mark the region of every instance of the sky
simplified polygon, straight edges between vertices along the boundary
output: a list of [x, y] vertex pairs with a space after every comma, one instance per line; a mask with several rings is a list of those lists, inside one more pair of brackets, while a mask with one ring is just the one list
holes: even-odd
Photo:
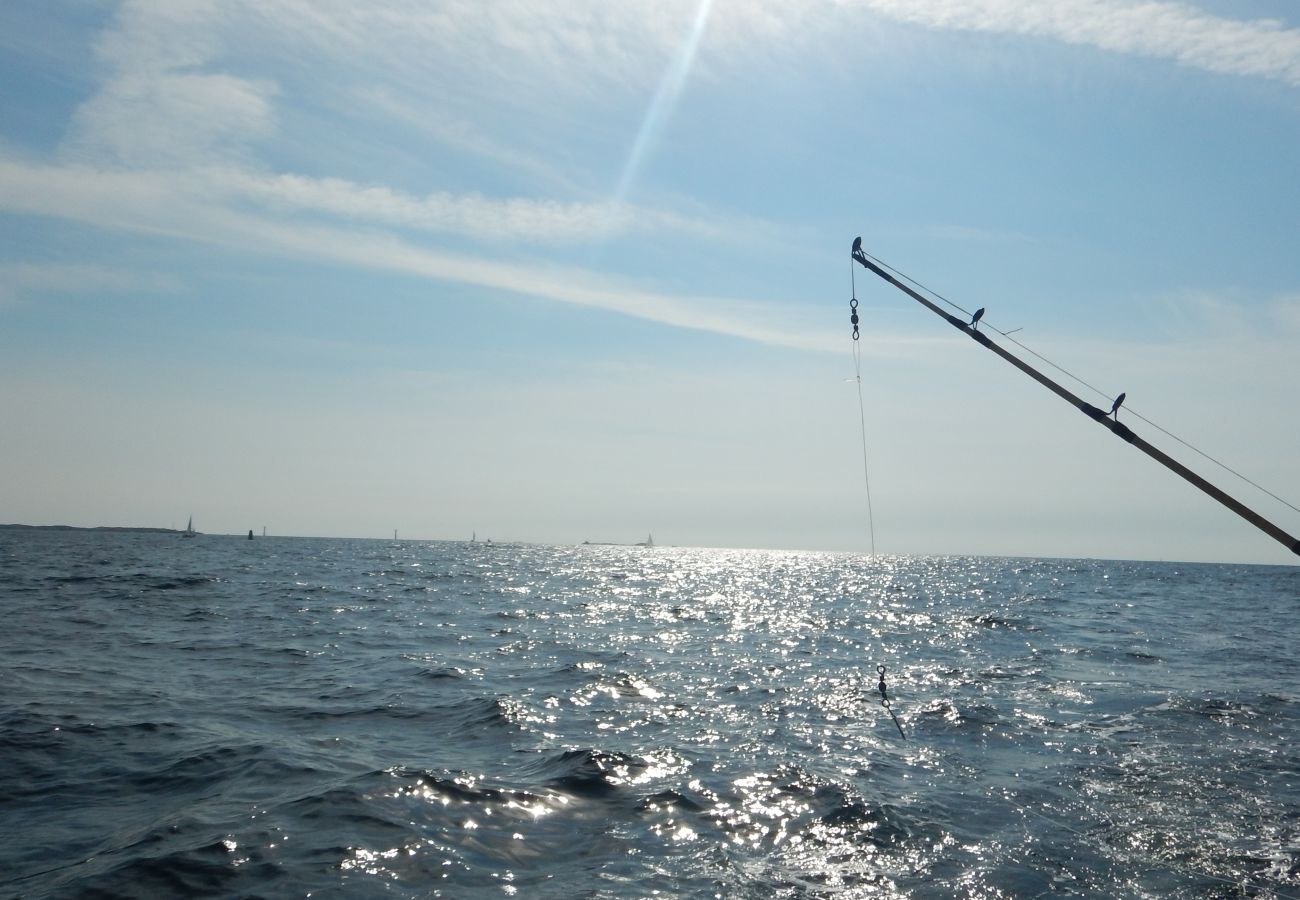
[[[1294, 555], [849, 260], [851, 241], [947, 298], [1088, 384], [1063, 383], [1097, 406], [1125, 391], [1121, 421], [1293, 534], [1300, 534], [1300, 61], [1300, 7], [1287, 0], [652, 0], [10, 0], [0, 5], [0, 523], [184, 527], [211, 533], [509, 540], [561, 543], [597, 541], [862, 552], [1296, 563]], [[849, 298], [860, 302], [859, 364], [850, 335]], [[1285, 502], [1241, 482], [1218, 460]]]

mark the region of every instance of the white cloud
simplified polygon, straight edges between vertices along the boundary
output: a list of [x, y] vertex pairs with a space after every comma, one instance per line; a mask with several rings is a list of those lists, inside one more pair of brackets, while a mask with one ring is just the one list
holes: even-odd
[[[485, 240], [511, 239], [550, 244], [602, 241], [628, 234], [663, 233], [728, 242], [772, 232], [768, 223], [716, 216], [685, 201], [686, 212], [571, 197], [575, 185], [529, 153], [492, 136], [480, 117], [456, 118], [453, 85], [482, 81], [498, 102], [509, 93], [497, 79], [523, 78], [552, 92], [565, 71], [589, 88], [590, 82], [654, 77], [659, 55], [677, 40], [698, 0], [681, 0], [648, 8], [600, 3], [447, 2], [437, 6], [400, 0], [375, 5], [279, 0], [251, 3], [204, 0], [127, 0], [97, 44], [98, 56], [109, 68], [100, 88], [75, 110], [61, 156], [79, 166], [67, 174], [74, 181], [106, 167], [189, 172], [196, 183], [181, 189], [186, 194], [204, 193], [214, 202], [253, 202], [279, 213], [309, 214]], [[481, 192], [437, 190], [417, 196], [380, 184], [361, 184], [341, 178], [268, 173], [255, 154], [256, 142], [277, 138], [276, 101], [295, 102], [274, 80], [232, 74], [242, 53], [275, 58], [277, 77], [284, 76], [283, 60], [325, 80], [339, 94], [438, 141], [546, 183], [569, 197], [493, 197]], [[406, 70], [408, 83], [393, 82], [391, 72]], [[553, 69], [547, 78], [534, 78], [538, 66]], [[334, 127], [356, 127], [346, 117]]]
[[[225, 74], [225, 107], [234, 113], [249, 108], [229, 97], [234, 82], [242, 82], [244, 100], [271, 96], [268, 84], [236, 75], [248, 68], [341, 96], [359, 92], [380, 93], [418, 107], [427, 121], [451, 113], [451, 120], [562, 116], [566, 104], [618, 105], [645, 100], [690, 31], [702, 0], [612, 3], [601, 0], [446, 0], [433, 4], [420, 0], [395, 0], [361, 4], [344, 0], [127, 0], [96, 48], [109, 73], [100, 96], [91, 99], [77, 138], [94, 146], [94, 127], [110, 125], [123, 132], [133, 120], [146, 124], [145, 137], [169, 116], [174, 93], [195, 97], [194, 83], [169, 84], [157, 92], [163, 102], [152, 108], [134, 108], [123, 100], [148, 95], [137, 84], [142, 79]], [[715, 0], [697, 69], [706, 78], [713, 59], [752, 61], [756, 55], [789, 49], [796, 35], [819, 31], [833, 9], [817, 0]], [[234, 124], [238, 116], [218, 115], [218, 123]], [[247, 120], [256, 127], [262, 113]], [[806, 15], [820, 6], [821, 16]]]
[[214, 0], [125, 0], [118, 8], [113, 27], [105, 31], [96, 42], [96, 55], [117, 72], [131, 74], [158, 74], [199, 67], [210, 62], [221, 53], [223, 35], [219, 30], [223, 6]]
[[[778, 306], [750, 301], [664, 294], [623, 284], [585, 270], [515, 263], [427, 249], [394, 236], [358, 232], [350, 229], [279, 220], [271, 216], [241, 212], [214, 200], [214, 184], [182, 173], [107, 171], [84, 167], [31, 166], [0, 159], [0, 212], [59, 217], [99, 227], [187, 239], [202, 243], [334, 265], [343, 264], [513, 292], [554, 301], [602, 309], [680, 327], [702, 330], [772, 345], [822, 351], [834, 346], [828, 336], [796, 328]], [[345, 189], [339, 196], [345, 201], [353, 194]]]
[[247, 158], [249, 142], [273, 132], [275, 86], [270, 81], [240, 77], [210, 68], [221, 59], [225, 45], [220, 27], [222, 6], [212, 0], [128, 0], [119, 8], [114, 25], [99, 37], [95, 51], [109, 71], [99, 90], [76, 109], [62, 150], [71, 158], [138, 167], [182, 168], [195, 163]]
[[[307, 71], [335, 75], [326, 62], [359, 74], [352, 91], [390, 97], [394, 108], [412, 109], [400, 83], [378, 76], [389, 68], [406, 71], [413, 81], [432, 74], [438, 86], [483, 80], [491, 91], [544, 70], [565, 75], [537, 82], [549, 91], [567, 80], [652, 86], [689, 25], [700, 0], [653, 4], [612, 4], [590, 0], [551, 4], [521, 0], [450, 0], [435, 6], [410, 0], [367, 6], [338, 0], [264, 0], [260, 3], [206, 0], [129, 0], [97, 47], [110, 71], [101, 89], [76, 112], [66, 152], [86, 164], [44, 168], [0, 161], [1, 202], [10, 213], [59, 216], [96, 225], [284, 254], [331, 259], [611, 309], [640, 317], [786, 346], [821, 347], [822, 337], [782, 327], [771, 312], [747, 304], [745, 316], [716, 298], [675, 298], [599, 280], [592, 272], [506, 267], [470, 256], [434, 251], [398, 237], [416, 231], [490, 241], [571, 244], [630, 234], [667, 233], [715, 242], [768, 233], [771, 227], [679, 204], [686, 212], [566, 198], [494, 197], [478, 192], [436, 190], [420, 195], [343, 178], [271, 173], [251, 162], [252, 145], [274, 133], [279, 85], [222, 70], [234, 56], [274, 47]], [[1250, 72], [1300, 82], [1296, 33], [1267, 22], [1237, 22], [1202, 14], [1182, 3], [1069, 0], [1046, 4], [1001, 0], [843, 0], [891, 18], [932, 27], [1036, 35], [1124, 52], [1168, 57], [1218, 71]], [[716, 1], [705, 42], [716, 49], [744, 37], [772, 43], [822, 27], [836, 4]], [[463, 146], [495, 148], [494, 159], [527, 169], [527, 155], [453, 123], [442, 130]], [[357, 234], [357, 225], [389, 228], [388, 235]], [[245, 35], [253, 50], [236, 44]]]
[[1300, 336], [1300, 293], [1280, 298], [1275, 302], [1276, 318], [1284, 330]]
[[1125, 54], [1174, 60], [1184, 65], [1219, 73], [1268, 77], [1300, 86], [1300, 30], [1286, 28], [1274, 20], [1239, 21], [1206, 14], [1187, 4], [1157, 0], [1136, 3], [1111, 0], [849, 0], [839, 0], [900, 21], [934, 28], [1003, 33], [1043, 37]]
[[563, 242], [596, 237], [614, 230], [622, 230], [623, 222], [615, 221], [615, 211], [608, 205], [514, 198], [499, 200], [476, 194], [431, 193], [419, 198], [379, 185], [361, 185], [338, 178], [317, 179], [294, 175], [267, 176], [245, 172], [229, 172], [220, 176], [223, 184], [247, 197], [282, 210], [319, 212], [358, 222], [376, 222], [389, 225], [489, 239], [513, 238], [547, 242]]
[[[332, 53], [351, 47], [382, 47], [384, 65], [422, 73], [457, 71], [472, 73], [474, 78], [525, 87], [544, 71], [570, 86], [591, 90], [597, 85], [626, 84], [642, 86], [656, 82], [669, 58], [689, 32], [702, 0], [664, 0], [612, 3], [601, 0], [445, 0], [434, 5], [420, 0], [393, 0], [377, 4], [359, 4], [345, 0], [266, 0], [228, 13], [257, 19], [285, 38]], [[831, 9], [816, 0], [716, 0], [711, 17], [710, 42], [728, 56], [752, 56], [787, 38], [797, 29], [810, 30], [809, 11]]]
[[196, 174], [218, 191], [255, 201], [275, 211], [318, 213], [357, 223], [373, 223], [492, 241], [513, 240], [536, 244], [564, 244], [605, 240], [630, 233], [670, 232], [718, 241], [734, 241], [772, 232], [771, 224], [745, 219], [721, 217], [700, 209], [693, 214], [604, 202], [561, 201], [533, 198], [492, 198], [476, 193], [456, 194], [440, 191], [417, 197], [380, 185], [363, 185], [337, 178], [312, 178], [296, 175], [269, 175], [241, 170], [208, 170]]
[[[608, 3], [603, 0], [448, 0], [432, 5], [422, 0], [393, 0], [380, 4], [358, 4], [340, 0], [264, 0], [244, 6], [224, 4], [222, 14], [269, 26], [284, 39], [316, 47], [328, 53], [364, 47], [384, 47], [384, 65], [427, 78], [436, 71], [471, 73], [470, 80], [512, 86], [528, 93], [540, 73], [547, 73], [546, 90], [563, 83], [567, 89], [593, 91], [613, 85], [652, 86], [689, 30], [701, 0]], [[788, 0], [714, 0], [701, 64], [707, 73], [714, 65], [730, 66], [806, 42], [853, 21], [860, 30], [871, 23], [853, 13], [863, 9], [892, 19], [933, 28], [1032, 35], [1129, 54], [1169, 59], [1208, 71], [1269, 77], [1300, 85], [1300, 32], [1271, 19], [1239, 20], [1214, 15], [1172, 0]]]
[[1143, 295], [1136, 309], [1144, 314], [1147, 329], [1172, 341], [1181, 342], [1209, 339], [1218, 342], [1265, 338], [1282, 344], [1300, 335], [1300, 298], [1294, 295], [1256, 298], [1256, 303], [1246, 302], [1241, 291], [1216, 291], [1204, 289], [1182, 289], [1176, 291]]
[[444, 105], [435, 115], [430, 113], [429, 103], [405, 93], [401, 94], [387, 86], [373, 84], [347, 90], [346, 101], [350, 107], [368, 109], [389, 122], [413, 130], [423, 144], [432, 143], [492, 164], [502, 171], [524, 177], [531, 183], [571, 191], [576, 187], [573, 179], [520, 148], [520, 136], [517, 132], [500, 139], [489, 135], [469, 114], [461, 114]]
[[[235, 158], [274, 130], [276, 83], [237, 72], [238, 64], [283, 76], [330, 84], [334, 95], [387, 96], [389, 108], [415, 105], [445, 143], [487, 151], [523, 170], [529, 167], [527, 156], [482, 126], [485, 118], [503, 122], [558, 114], [568, 102], [618, 106], [645, 101], [690, 30], [701, 0], [613, 3], [602, 0], [448, 0], [435, 4], [414, 0], [361, 4], [343, 0], [127, 0], [96, 48], [109, 73], [100, 91], [76, 113], [69, 145], [79, 158], [137, 165], [205, 164]], [[1270, 20], [1237, 20], [1214, 16], [1180, 2], [1100, 0], [758, 0], [715, 0], [692, 77], [706, 80], [807, 42], [847, 21], [860, 31], [872, 27], [872, 15], [931, 28], [1034, 36], [1126, 54], [1166, 59], [1209, 71], [1272, 78], [1300, 86], [1300, 31]], [[474, 119], [478, 126], [470, 131], [456, 125]]]
[[272, 85], [222, 74], [185, 73], [128, 74], [114, 78], [75, 112], [71, 136], [63, 149], [72, 157], [140, 167], [183, 168], [198, 162], [247, 158], [249, 141], [272, 133], [274, 117], [270, 98], [276, 93]]
[[161, 273], [136, 271], [101, 265], [74, 263], [0, 263], [0, 304], [34, 294], [59, 293], [127, 293], [136, 292], [159, 293], [180, 290], [180, 284], [174, 277]]
[[792, 326], [786, 314], [776, 305], [742, 300], [669, 294], [636, 288], [585, 270], [541, 265], [529, 265], [429, 250], [395, 238], [358, 234], [337, 229], [288, 226], [262, 221], [244, 221], [240, 227], [242, 233], [262, 247], [273, 247], [283, 253], [505, 291], [559, 302], [601, 309], [678, 327], [700, 330], [775, 346], [820, 351], [838, 350], [838, 343], [828, 334], [809, 333]]

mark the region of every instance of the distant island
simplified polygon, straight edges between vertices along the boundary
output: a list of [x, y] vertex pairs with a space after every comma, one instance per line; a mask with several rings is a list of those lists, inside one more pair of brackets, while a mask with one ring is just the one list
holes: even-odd
[[148, 527], [109, 526], [84, 527], [61, 525], [35, 525], [13, 524], [0, 524], [0, 529], [17, 530], [72, 531], [99, 532], [163, 533], [168, 534], [180, 534], [179, 529]]
[[651, 547], [655, 546], [652, 535], [649, 535], [646, 541], [632, 544], [628, 544], [613, 542], [595, 541], [583, 540], [582, 546], [624, 546]]

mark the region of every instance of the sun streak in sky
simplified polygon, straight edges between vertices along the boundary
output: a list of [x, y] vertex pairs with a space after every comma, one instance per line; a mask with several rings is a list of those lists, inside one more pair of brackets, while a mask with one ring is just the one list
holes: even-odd
[[690, 74], [713, 4], [713, 0], [701, 0], [694, 21], [680, 48], [661, 79], [655, 94], [643, 118], [635, 140], [624, 164], [611, 204], [615, 214], [623, 206], [649, 150], [669, 119]]

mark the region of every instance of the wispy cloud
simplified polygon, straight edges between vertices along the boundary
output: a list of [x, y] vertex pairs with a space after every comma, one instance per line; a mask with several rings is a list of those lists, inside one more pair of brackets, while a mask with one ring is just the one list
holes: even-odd
[[462, 115], [445, 105], [431, 115], [429, 105], [420, 98], [401, 93], [385, 85], [369, 84], [361, 87], [349, 89], [345, 95], [350, 106], [368, 110], [380, 118], [408, 130], [419, 136], [422, 143], [436, 145], [490, 164], [505, 174], [553, 189], [571, 192], [580, 187], [571, 176], [522, 147], [519, 132], [514, 132], [504, 139], [491, 135], [469, 115]]
[[[555, 5], [502, 1], [462, 5], [454, 0], [435, 9], [406, 0], [361, 7], [331, 0], [242, 2], [127, 0], [95, 46], [106, 73], [99, 87], [74, 113], [60, 157], [73, 164], [69, 180], [91, 178], [95, 169], [186, 172], [192, 184], [169, 183], [167, 189], [221, 201], [260, 204], [277, 213], [294, 213], [492, 241], [515, 239], [550, 245], [605, 241], [627, 235], [665, 234], [725, 242], [772, 232], [767, 223], [715, 214], [687, 200], [676, 209], [598, 199], [611, 186], [589, 183], [580, 187], [537, 156], [484, 130], [485, 117], [460, 118], [435, 96], [460, 94], [448, 83], [491, 79], [541, 66], [555, 66], [540, 83], [555, 92], [561, 72], [589, 68], [598, 81], [622, 77], [603, 69], [602, 60], [649, 66], [638, 77], [649, 77], [664, 43], [680, 37], [679, 19], [689, 25], [699, 0], [675, 0], [652, 10], [591, 2]], [[493, 191], [437, 190], [417, 195], [380, 183], [361, 184], [344, 178], [271, 172], [256, 148], [278, 136], [278, 105], [296, 101], [273, 77], [248, 77], [237, 36], [332, 82], [323, 96], [338, 88], [369, 116], [415, 126], [442, 145], [540, 182], [554, 195], [492, 196]], [[411, 82], [429, 81], [443, 90], [402, 91], [387, 70], [410, 67]], [[498, 103], [512, 92], [498, 84], [489, 89]], [[502, 67], [497, 51], [511, 51], [511, 65]], [[437, 167], [430, 166], [426, 177], [437, 179]], [[275, 67], [277, 78], [292, 70]]]
[[288, 80], [302, 87], [321, 81], [333, 95], [380, 98], [378, 113], [426, 123], [425, 132], [446, 145], [487, 156], [533, 176], [546, 168], [504, 135], [522, 121], [554, 124], [572, 104], [627, 109], [645, 103], [682, 51], [684, 35], [702, 38], [693, 60], [693, 79], [733, 75], [763, 55], [806, 42], [829, 27], [855, 21], [860, 29], [879, 17], [936, 29], [1025, 35], [1161, 59], [1209, 71], [1270, 78], [1300, 86], [1300, 31], [1273, 20], [1230, 20], [1172, 0], [791, 0], [718, 0], [710, 5], [708, 32], [699, 32], [700, 0], [612, 3], [601, 0], [449, 0], [432, 6], [420, 0], [359, 4], [337, 0], [190, 0], [127, 0], [96, 46], [106, 79], [75, 114], [66, 148], [78, 160], [149, 166], [239, 160], [276, 129], [276, 101]]
[[1240, 21], [1207, 14], [1186, 3], [1153, 1], [1125, 2], [1118, 0], [908, 0], [840, 0], [899, 21], [935, 28], [1037, 36], [1127, 54], [1173, 60], [1184, 65], [1218, 73], [1267, 77], [1300, 86], [1300, 31], [1273, 20]]
[[992, 243], [1040, 243], [1042, 239], [1030, 234], [1000, 229], [980, 228], [954, 224], [937, 224], [923, 228], [923, 233], [941, 239], [969, 242]]
[[532, 198], [492, 198], [476, 193], [433, 192], [418, 197], [380, 185], [362, 185], [339, 178], [312, 178], [293, 174], [271, 175], [244, 170], [213, 170], [195, 173], [216, 191], [258, 202], [273, 210], [325, 214], [356, 223], [372, 223], [492, 241], [519, 240], [537, 244], [562, 244], [594, 241], [628, 234], [669, 232], [720, 241], [738, 240], [740, 234], [753, 235], [771, 230], [766, 223], [712, 214], [702, 210], [691, 215], [663, 209], [622, 205], [616, 202], [561, 201]]
[[77, 263], [0, 263], [0, 303], [12, 302], [33, 295], [53, 293], [163, 293], [181, 290], [181, 283], [174, 277], [163, 273], [131, 270], [108, 266]]
[[73, 158], [102, 160], [137, 167], [184, 168], [199, 160], [209, 162], [247, 158], [249, 142], [272, 132], [274, 115], [271, 99], [275, 89], [269, 84], [222, 74], [170, 73], [142, 75], [136, 74], [115, 77], [99, 93], [80, 107], [75, 115], [70, 136], [63, 148]]
[[285, 211], [325, 213], [355, 222], [369, 222], [484, 239], [527, 239], [535, 242], [560, 243], [582, 240], [624, 229], [628, 220], [608, 205], [518, 198], [494, 199], [478, 194], [456, 194], [438, 191], [418, 198], [381, 185], [361, 185], [339, 178], [312, 178], [295, 175], [266, 176], [257, 173], [234, 171], [214, 174], [214, 182], [248, 198]]
[[[266, 0], [252, 5], [225, 4], [227, 16], [254, 16], [273, 33], [329, 53], [361, 47], [385, 46], [384, 65], [424, 73], [453, 66], [495, 82], [525, 85], [540, 72], [549, 72], [568, 86], [585, 85], [586, 90], [620, 83], [637, 87], [655, 83], [699, 13], [700, 0], [610, 3], [605, 0], [445, 0], [434, 5], [422, 0], [389, 0], [380, 4], [358, 4], [342, 0]], [[823, 0], [718, 0], [715, 11], [718, 27], [708, 43], [729, 58], [747, 57], [816, 27], [809, 14], [834, 10]]]
[[[393, 106], [416, 106], [433, 133], [463, 143], [465, 130], [442, 122], [491, 121], [514, 127], [521, 121], [564, 120], [575, 107], [615, 109], [646, 102], [700, 17], [700, 0], [612, 3], [601, 0], [392, 0], [363, 4], [338, 0], [123, 0], [111, 27], [97, 40], [97, 55], [107, 75], [100, 91], [86, 103], [77, 127], [79, 141], [96, 137], [98, 128], [111, 128], [117, 137], [106, 144], [140, 152], [146, 140], [159, 153], [168, 141], [151, 141], [147, 127], [128, 145], [129, 123], [178, 121], [193, 123], [186, 107], [191, 100], [214, 101], [211, 128], [232, 139], [241, 120], [254, 136], [265, 129], [266, 108], [275, 86], [248, 73], [273, 73], [291, 93], [295, 87], [340, 96], [371, 95]], [[794, 45], [798, 36], [817, 33], [837, 16], [825, 0], [718, 0], [710, 18], [715, 22], [696, 54], [695, 69], [705, 77], [716, 66], [751, 63], [757, 56]], [[469, 140], [510, 156], [508, 143], [479, 131]], [[187, 137], [173, 130], [159, 138]]]
[[269, 134], [274, 127], [275, 84], [209, 68], [224, 52], [219, 5], [205, 0], [180, 3], [160, 3], [155, 0], [129, 0], [119, 8], [115, 25], [99, 37], [95, 50], [107, 73], [97, 92], [76, 110], [63, 149], [72, 158], [140, 167], [182, 168], [193, 163], [245, 158], [249, 142]]
[[[588, 91], [621, 83], [641, 89], [656, 83], [700, 8], [699, 0], [611, 3], [600, 0], [448, 0], [433, 7], [420, 0], [392, 0], [381, 5], [348, 3], [343, 0], [265, 0], [253, 7], [222, 3], [223, 16], [248, 18], [252, 15], [278, 35], [331, 52], [364, 46], [386, 46], [385, 63], [428, 77], [431, 57], [497, 85], [510, 84], [530, 95], [529, 87], [543, 71], [568, 87]], [[1031, 35], [1128, 54], [1164, 58], [1209, 71], [1269, 77], [1300, 85], [1300, 31], [1273, 19], [1228, 19], [1173, 0], [774, 0], [716, 0], [701, 65], [729, 67], [844, 25], [840, 12], [865, 9], [891, 19], [932, 28]]]
[[1285, 331], [1295, 335], [1300, 335], [1300, 293], [1278, 298], [1274, 305], [1276, 319]]
[[[555, 246], [655, 234], [731, 243], [740, 235], [771, 237], [772, 227], [701, 207], [688, 198], [663, 208], [595, 200], [556, 177], [548, 179], [557, 196], [493, 196], [488, 189], [414, 192], [386, 184], [274, 170], [255, 149], [277, 134], [297, 76], [318, 73], [350, 97], [367, 95], [387, 100], [378, 113], [418, 120], [416, 100], [433, 98], [428, 132], [443, 142], [521, 172], [549, 169], [523, 149], [494, 137], [480, 116], [467, 126], [434, 96], [485, 92], [504, 107], [532, 105], [571, 90], [596, 94], [612, 85], [651, 91], [701, 12], [701, 0], [616, 4], [595, 0], [549, 3], [532, 0], [451, 0], [434, 6], [415, 0], [360, 5], [342, 0], [192, 0], [127, 0], [96, 48], [106, 73], [99, 90], [74, 113], [61, 167], [0, 161], [0, 209], [19, 214], [60, 217], [106, 228], [163, 235], [495, 288], [783, 346], [823, 347], [823, 338], [793, 328], [771, 307], [715, 298], [670, 296], [580, 270], [506, 265], [425, 247], [425, 235]], [[707, 31], [699, 29], [699, 68], [740, 64], [742, 37], [756, 53], [815, 31], [855, 9], [930, 28], [1031, 35], [1119, 52], [1172, 59], [1207, 70], [1264, 76], [1300, 85], [1300, 32], [1269, 21], [1237, 21], [1209, 15], [1183, 3], [1104, 0], [794, 0], [714, 1]], [[265, 48], [294, 63], [271, 72], [248, 62]], [[438, 87], [403, 93], [426, 79]]]
[[430, 249], [393, 235], [374, 234], [341, 227], [290, 221], [212, 201], [211, 187], [179, 173], [114, 171], [68, 166], [34, 166], [0, 160], [0, 210], [13, 213], [57, 217], [105, 228], [158, 235], [330, 265], [347, 265], [511, 292], [557, 302], [599, 308], [647, 320], [774, 345], [809, 350], [828, 350], [832, 344], [825, 335], [799, 328], [781, 306], [747, 300], [659, 293], [580, 269], [516, 263]]

